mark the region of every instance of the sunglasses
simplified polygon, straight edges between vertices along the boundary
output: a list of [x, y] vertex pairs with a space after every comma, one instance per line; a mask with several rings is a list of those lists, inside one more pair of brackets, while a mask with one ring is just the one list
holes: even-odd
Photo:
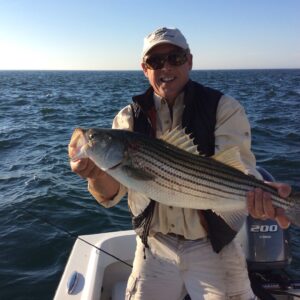
[[187, 51], [177, 51], [179, 50], [164, 54], [154, 54], [144, 58], [144, 62], [147, 68], [152, 70], [156, 70], [161, 69], [163, 68], [166, 61], [171, 65], [174, 66], [179, 66], [184, 64], [187, 60]]

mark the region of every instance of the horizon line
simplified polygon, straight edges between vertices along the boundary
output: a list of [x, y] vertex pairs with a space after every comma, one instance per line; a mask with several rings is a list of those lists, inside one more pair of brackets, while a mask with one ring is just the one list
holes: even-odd
[[[95, 70], [91, 69], [0, 69], [0, 72], [21, 71], [28, 72], [32, 71], [43, 72], [92, 72], [123, 72], [121, 71], [128, 72], [132, 71], [135, 72], [143, 72], [143, 70], [141, 69], [99, 69]], [[224, 68], [216, 69], [218, 68], [204, 69], [192, 69], [191, 72], [196, 71], [239, 71], [246, 70], [244, 71], [250, 70], [248, 71], [255, 70], [300, 70], [300, 67], [290, 68], [292, 67], [276, 67], [272, 68], [269, 67], [265, 68]]]

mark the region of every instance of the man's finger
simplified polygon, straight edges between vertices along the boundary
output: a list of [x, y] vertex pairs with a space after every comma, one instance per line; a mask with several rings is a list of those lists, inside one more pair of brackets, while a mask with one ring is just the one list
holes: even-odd
[[263, 200], [263, 191], [261, 189], [257, 188], [254, 191], [254, 199], [255, 215], [259, 218], [264, 218], [266, 217], [264, 209]]
[[282, 229], [287, 229], [290, 225], [291, 222], [290, 221], [285, 215], [284, 209], [280, 208], [276, 208], [275, 211], [276, 209], [276, 216], [275, 218], [279, 225]]
[[272, 186], [277, 189], [279, 195], [284, 198], [288, 197], [291, 193], [291, 186], [287, 184], [281, 183], [269, 182], [265, 181], [265, 183], [271, 186]]
[[266, 218], [274, 219], [275, 217], [275, 209], [272, 203], [271, 196], [269, 193], [265, 192], [263, 194], [263, 209], [264, 213], [266, 216]]

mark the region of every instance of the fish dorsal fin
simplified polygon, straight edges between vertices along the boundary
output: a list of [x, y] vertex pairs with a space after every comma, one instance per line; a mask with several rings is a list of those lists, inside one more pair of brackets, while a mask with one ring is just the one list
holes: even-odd
[[224, 150], [212, 156], [212, 158], [225, 164], [241, 171], [244, 173], [247, 171], [241, 159], [239, 148], [236, 146]]
[[199, 153], [197, 149], [197, 147], [194, 143], [193, 139], [189, 135], [185, 133], [185, 129], [179, 129], [179, 126], [175, 128], [165, 132], [160, 138], [162, 140], [179, 148], [193, 154], [198, 155], [199, 155]]

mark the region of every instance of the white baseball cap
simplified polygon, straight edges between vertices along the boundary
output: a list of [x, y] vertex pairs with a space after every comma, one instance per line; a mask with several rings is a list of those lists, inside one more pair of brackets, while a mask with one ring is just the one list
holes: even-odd
[[154, 46], [165, 43], [174, 45], [184, 49], [189, 49], [189, 46], [185, 38], [181, 32], [176, 28], [170, 28], [162, 27], [149, 34], [149, 35], [144, 38], [144, 42], [142, 54], [143, 58]]

